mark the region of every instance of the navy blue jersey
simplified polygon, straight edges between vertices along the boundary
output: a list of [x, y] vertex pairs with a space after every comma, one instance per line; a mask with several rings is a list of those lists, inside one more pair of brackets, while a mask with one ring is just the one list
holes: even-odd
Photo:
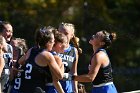
[[46, 76], [46, 72], [47, 74], [49, 67], [48, 69], [48, 65], [47, 67], [43, 67], [39, 66], [35, 63], [35, 57], [43, 50], [41, 50], [37, 48], [32, 48], [29, 58], [27, 59], [25, 64], [24, 67], [24, 72], [22, 72], [21, 77], [22, 75], [21, 81], [21, 85], [19, 91], [25, 93], [33, 93], [36, 88], [36, 87], [40, 87], [44, 90], [46, 82], [45, 80]]
[[94, 84], [92, 85], [99, 85], [97, 84], [107, 83], [113, 81], [112, 72], [111, 64], [109, 62], [109, 65], [103, 68], [100, 68], [97, 74], [97, 75], [92, 83]]
[[[113, 81], [112, 73], [112, 69], [110, 61], [108, 65], [109, 66], [104, 67], [100, 67], [99, 71], [98, 71], [97, 75], [92, 83], [94, 84], [92, 85], [96, 85], [109, 82]], [[97, 53], [100, 51], [102, 51], [106, 53], [107, 54], [105, 50], [106, 49], [100, 49], [95, 53], [94, 54], [92, 57]]]
[[63, 52], [65, 53], [61, 53], [57, 55], [62, 58], [62, 61], [64, 65], [65, 71], [65, 73], [67, 73], [71, 70], [73, 63], [74, 61], [75, 63], [76, 57], [75, 47], [69, 46], [70, 47]]
[[[10, 92], [10, 93], [14, 93], [13, 90], [16, 91], [14, 90], [18, 91], [21, 85], [21, 72], [19, 71], [12, 81], [12, 88]], [[21, 65], [18, 69], [19, 70], [23, 70]]]

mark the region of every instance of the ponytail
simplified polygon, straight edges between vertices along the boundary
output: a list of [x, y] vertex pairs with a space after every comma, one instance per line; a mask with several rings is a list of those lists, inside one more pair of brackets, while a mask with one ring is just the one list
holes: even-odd
[[74, 36], [71, 40], [71, 41], [75, 48], [76, 47], [78, 51], [78, 54], [82, 54], [82, 50], [79, 46], [79, 38]]
[[115, 39], [116, 41], [116, 33], [110, 33], [105, 30], [102, 31], [104, 35], [104, 37], [103, 41], [105, 42], [105, 45], [102, 47], [107, 48], [112, 44], [112, 43]]
[[115, 41], [116, 39], [116, 33], [110, 33], [109, 37], [111, 41]]

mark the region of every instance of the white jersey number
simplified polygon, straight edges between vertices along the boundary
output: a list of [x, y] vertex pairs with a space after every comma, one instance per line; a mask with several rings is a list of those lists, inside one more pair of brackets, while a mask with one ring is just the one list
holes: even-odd
[[32, 69], [32, 65], [28, 63], [26, 66], [27, 70], [26, 68], [25, 75], [25, 79], [31, 79], [30, 72], [31, 74]]
[[67, 62], [63, 62], [64, 66], [67, 67], [68, 65], [68, 63]]
[[19, 89], [21, 84], [21, 78], [16, 78], [15, 81], [14, 89]]

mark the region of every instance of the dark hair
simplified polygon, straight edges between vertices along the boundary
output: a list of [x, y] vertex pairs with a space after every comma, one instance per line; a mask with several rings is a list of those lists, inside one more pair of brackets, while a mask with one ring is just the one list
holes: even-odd
[[102, 31], [104, 35], [103, 41], [105, 42], [104, 48], [108, 48], [112, 43], [115, 39], [116, 41], [116, 33], [110, 33], [105, 30]]
[[55, 43], [60, 42], [62, 43], [66, 41], [64, 39], [66, 38], [64, 37], [68, 38], [62, 33], [61, 33], [56, 29], [54, 28], [56, 27], [50, 26], [49, 26], [45, 29], [47, 29], [47, 31], [53, 32], [55, 40]]
[[65, 34], [64, 36], [64, 34], [59, 32], [56, 30], [54, 33], [55, 39], [55, 43], [59, 42], [64, 43], [66, 38], [67, 38]]
[[47, 31], [54, 32], [55, 29], [56, 31], [55, 27], [51, 26], [47, 26], [46, 30], [47, 28]]
[[36, 30], [35, 39], [36, 44], [41, 47], [44, 47], [46, 43], [52, 39], [53, 32], [49, 31], [48, 31], [46, 27], [42, 27]]
[[58, 34], [56, 33], [59, 33], [57, 29], [55, 27], [51, 26], [47, 26], [46, 30], [47, 28], [47, 32], [48, 31], [53, 33], [54, 35], [54, 36]]
[[4, 25], [9, 24], [11, 23], [7, 21], [0, 21], [0, 33], [3, 32], [4, 28], [5, 29]]

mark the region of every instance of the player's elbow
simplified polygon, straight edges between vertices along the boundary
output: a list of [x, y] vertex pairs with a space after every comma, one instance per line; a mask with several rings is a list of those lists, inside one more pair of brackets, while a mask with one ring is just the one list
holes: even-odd
[[61, 72], [58, 76], [58, 77], [60, 80], [63, 79], [63, 73]]
[[91, 77], [90, 82], [91, 82], [95, 79]]
[[92, 82], [95, 78], [93, 75], [89, 75], [89, 81]]

